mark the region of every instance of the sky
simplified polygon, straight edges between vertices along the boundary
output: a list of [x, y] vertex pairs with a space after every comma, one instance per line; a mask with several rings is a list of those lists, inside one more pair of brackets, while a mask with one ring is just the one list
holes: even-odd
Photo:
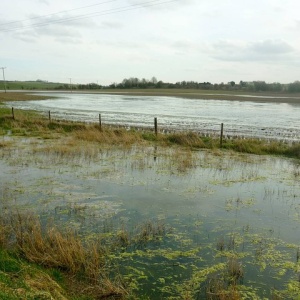
[[300, 79], [300, 0], [125, 0], [1, 0], [0, 21], [0, 67], [6, 67], [5, 74], [6, 80], [45, 80], [55, 82], [69, 82], [71, 77], [72, 83], [96, 83], [107, 85], [131, 77], [151, 79], [154, 75], [158, 80], [166, 82], [190, 81], [219, 83], [261, 80], [268, 82], [290, 83]]

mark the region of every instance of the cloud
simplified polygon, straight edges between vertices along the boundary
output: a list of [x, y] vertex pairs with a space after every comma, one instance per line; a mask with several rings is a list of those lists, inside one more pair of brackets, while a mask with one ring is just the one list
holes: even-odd
[[252, 42], [244, 43], [246, 42], [234, 41], [220, 40], [210, 45], [207, 49], [212, 57], [219, 60], [230, 61], [265, 61], [284, 60], [289, 60], [294, 53], [293, 47], [286, 42], [282, 40], [272, 40], [268, 39], [262, 41]]
[[65, 14], [59, 16], [55, 15], [52, 16], [40, 17], [37, 15], [31, 15], [29, 21], [18, 24], [19, 31], [13, 32], [12, 36], [16, 39], [31, 43], [37, 41], [41, 38], [50, 37], [57, 41], [67, 43], [78, 43], [83, 35], [80, 33], [80, 29], [87, 29], [97, 25], [92, 20], [88, 19], [77, 19], [69, 15]]
[[252, 44], [251, 46], [250, 44], [249, 50], [251, 50], [255, 53], [258, 53], [264, 55], [279, 55], [289, 53], [293, 51], [293, 48], [287, 43], [281, 40], [263, 40], [265, 41], [260, 41]]
[[107, 29], [119, 29], [123, 28], [123, 25], [121, 23], [117, 22], [107, 21], [105, 21], [101, 23], [100, 28]]
[[37, 36], [34, 32], [26, 30], [27, 31], [17, 32], [13, 33], [13, 38], [17, 39], [27, 43], [32, 43], [36, 42], [37, 38]]
[[89, 18], [85, 18], [86, 15], [78, 15], [62, 14], [60, 15], [52, 15], [41, 17], [37, 15], [31, 15], [30, 19], [35, 19], [35, 21], [31, 21], [30, 26], [35, 27], [44, 27], [47, 25], [54, 25], [62, 27], [89, 27], [96, 24]]
[[49, 5], [49, 1], [47, 0], [38, 0], [38, 2], [46, 5]]
[[140, 7], [149, 10], [163, 11], [167, 10], [168, 11], [173, 10], [179, 8], [185, 7], [193, 4], [198, 2], [195, 0], [186, 0], [182, 1], [166, 0], [128, 0], [128, 4], [133, 6], [134, 7]]

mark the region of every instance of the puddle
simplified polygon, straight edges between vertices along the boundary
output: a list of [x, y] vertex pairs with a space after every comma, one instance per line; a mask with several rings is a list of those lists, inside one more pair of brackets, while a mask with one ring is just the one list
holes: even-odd
[[[225, 153], [221, 155], [214, 155], [207, 151], [192, 152], [173, 149], [136, 147], [125, 149], [102, 148], [98, 145], [73, 145], [67, 141], [42, 141], [14, 138], [9, 147], [0, 148], [0, 209], [3, 214], [13, 210], [33, 212], [40, 215], [43, 220], [51, 219], [59, 225], [73, 227], [83, 235], [115, 233], [125, 229], [129, 232], [131, 243], [110, 258], [120, 265], [120, 270], [133, 289], [137, 289], [141, 296], [181, 299], [190, 292], [194, 299], [202, 299], [208, 285], [214, 280], [219, 280], [228, 270], [228, 264], [233, 257], [243, 268], [243, 277], [238, 286], [247, 299], [269, 298], [273, 289], [285, 291], [286, 299], [295, 299], [292, 292], [299, 277], [300, 268], [297, 250], [299, 246], [300, 218], [300, 161], [273, 157]], [[139, 233], [144, 223], [153, 237], [149, 240], [141, 242]]]

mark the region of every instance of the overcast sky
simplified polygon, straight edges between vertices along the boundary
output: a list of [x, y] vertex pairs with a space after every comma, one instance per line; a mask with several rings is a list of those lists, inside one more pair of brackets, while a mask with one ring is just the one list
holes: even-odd
[[8, 67], [5, 71], [7, 80], [35, 80], [39, 79], [58, 82], [68, 82], [71, 77], [73, 83], [99, 82], [99, 84], [108, 84], [121, 81], [125, 78], [134, 77], [149, 79], [153, 76], [165, 82], [175, 82], [184, 80], [207, 81], [214, 83], [233, 81], [242, 81], [264, 80], [268, 82], [277, 82], [286, 83], [300, 80], [300, 0], [294, 0], [161, 0], [28, 0], [1, 0], [0, 23], [0, 67]]

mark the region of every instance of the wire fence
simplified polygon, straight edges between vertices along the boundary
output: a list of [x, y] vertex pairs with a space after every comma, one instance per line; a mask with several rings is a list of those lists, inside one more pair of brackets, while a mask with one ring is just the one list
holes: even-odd
[[[220, 143], [221, 145], [224, 139], [256, 139], [273, 141], [273, 140], [290, 143], [296, 143], [300, 142], [300, 131], [296, 128], [263, 128], [255, 126], [240, 126], [233, 124], [205, 122], [197, 122], [191, 123], [182, 118], [171, 122], [158, 117], [137, 118], [135, 117], [130, 119], [131, 116], [124, 117], [124, 114], [119, 114], [120, 117], [116, 117], [114, 113], [114, 119], [107, 113], [94, 113], [87, 119], [80, 119], [80, 115], [68, 114], [63, 115], [60, 111], [43, 111], [44, 116], [51, 122], [66, 120], [64, 121], [80, 122], [92, 124], [98, 124], [101, 130], [106, 127], [123, 128], [128, 130], [145, 131], [153, 132], [157, 135], [159, 133], [164, 134], [188, 132], [192, 132], [205, 137], [209, 137], [220, 138]], [[15, 110], [12, 106], [12, 118], [15, 119]]]

